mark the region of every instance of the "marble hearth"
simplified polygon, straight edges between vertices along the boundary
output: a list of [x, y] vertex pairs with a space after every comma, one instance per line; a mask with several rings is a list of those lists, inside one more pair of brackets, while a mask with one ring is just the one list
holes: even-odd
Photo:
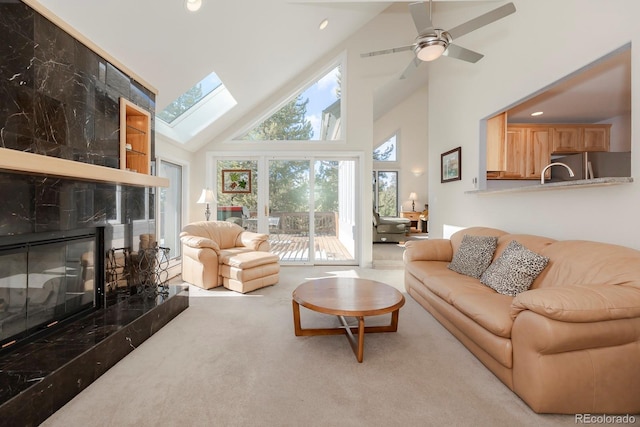
[[189, 306], [188, 287], [181, 285], [170, 285], [168, 296], [158, 296], [154, 298], [147, 298], [140, 294], [124, 298], [120, 302], [81, 318], [51, 334], [40, 338], [5, 355], [0, 355], [0, 425], [14, 426], [21, 425], [38, 425], [87, 387], [100, 376], [181, 312]]
[[[0, 394], [0, 425], [38, 425], [188, 306], [188, 292], [183, 286], [172, 286], [168, 295], [149, 297], [139, 293], [135, 277], [107, 275], [105, 269], [109, 254], [117, 248], [137, 257], [154, 240], [157, 228], [156, 207], [157, 186], [164, 185], [153, 174], [153, 160], [150, 175], [122, 170], [120, 100], [124, 99], [150, 114], [149, 159], [155, 159], [155, 90], [108, 54], [83, 37], [35, 1], [27, 0], [0, 1], [0, 111], [0, 243], [4, 255], [12, 251], [15, 238], [28, 246], [36, 236], [53, 233], [70, 234], [86, 229], [100, 229], [102, 242], [95, 246], [94, 285], [88, 275], [75, 291], [68, 289], [82, 274], [64, 274], [64, 279], [51, 277], [50, 256], [40, 277], [47, 282], [33, 281], [35, 293], [28, 295], [31, 288], [27, 284], [24, 298], [13, 290], [24, 274], [13, 272], [13, 258], [4, 256], [0, 270], [0, 288], [6, 288], [5, 304], [0, 306], [0, 317], [4, 317], [5, 333], [0, 338]], [[64, 303], [49, 304], [47, 295], [70, 295], [83, 293], [79, 305], [92, 310], [74, 313], [73, 321], [68, 319], [25, 340], [23, 332], [8, 330], [18, 322], [5, 320], [25, 317], [28, 330], [33, 329], [28, 316], [22, 316], [21, 306], [43, 307], [54, 315], [51, 322], [41, 317], [36, 326], [53, 324]], [[87, 272], [86, 268], [66, 264], [72, 257], [66, 257], [61, 270]], [[79, 249], [72, 251], [84, 254], [91, 251]], [[30, 300], [38, 292], [41, 300]]]

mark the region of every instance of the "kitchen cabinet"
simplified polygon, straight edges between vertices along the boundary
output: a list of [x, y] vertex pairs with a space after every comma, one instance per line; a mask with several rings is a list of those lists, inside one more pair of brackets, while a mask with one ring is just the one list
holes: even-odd
[[[508, 125], [506, 130], [505, 151], [505, 169], [497, 173], [492, 171], [487, 173], [487, 179], [540, 179], [542, 170], [546, 165], [550, 163], [550, 148], [549, 129], [548, 125]], [[550, 172], [547, 170], [546, 177], [550, 177]]]
[[610, 124], [591, 124], [587, 125], [581, 124], [573, 125], [553, 125], [550, 127], [551, 135], [552, 153], [605, 152], [609, 151], [610, 143]]
[[124, 98], [120, 98], [120, 169], [133, 172], [150, 175], [151, 127], [151, 118], [150, 113]]
[[486, 141], [487, 150], [486, 163], [486, 169], [488, 172], [493, 171], [506, 171], [506, 150], [507, 128], [507, 113], [505, 112], [487, 120]]

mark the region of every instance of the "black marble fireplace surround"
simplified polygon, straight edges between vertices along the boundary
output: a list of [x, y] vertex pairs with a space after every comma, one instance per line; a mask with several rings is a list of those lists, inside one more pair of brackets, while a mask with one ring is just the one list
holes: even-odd
[[[0, 0], [0, 147], [112, 168], [119, 168], [119, 98], [123, 97], [152, 113], [151, 158], [154, 158], [154, 127], [155, 93], [19, 0]], [[93, 308], [38, 335], [29, 342], [20, 338], [0, 352], [0, 425], [38, 425], [138, 345], [188, 306], [188, 294], [183, 286], [172, 286], [168, 295], [160, 295], [154, 298], [138, 294], [135, 287], [122, 280], [115, 287], [106, 283], [105, 262], [97, 261], [95, 271], [96, 281], [105, 283], [103, 290], [96, 292]], [[95, 248], [104, 259], [109, 248], [126, 248], [138, 252], [141, 242], [156, 232], [155, 188], [112, 184], [40, 174], [23, 174], [9, 168], [0, 171], [0, 247], [15, 240], [27, 241], [49, 234], [75, 234], [78, 230], [99, 229], [103, 237], [104, 248]], [[12, 337], [4, 336], [0, 345], [12, 342]]]

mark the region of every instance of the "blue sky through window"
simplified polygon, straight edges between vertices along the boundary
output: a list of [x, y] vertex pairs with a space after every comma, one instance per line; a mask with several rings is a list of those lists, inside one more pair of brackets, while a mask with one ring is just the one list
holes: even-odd
[[395, 134], [384, 142], [374, 150], [373, 155], [374, 161], [387, 161], [391, 162], [393, 161], [397, 161], [397, 145], [396, 143], [397, 139], [397, 135]]
[[[341, 66], [337, 65], [318, 80], [302, 91], [294, 95], [283, 108], [284, 109], [298, 97], [302, 103], [308, 99], [304, 120], [311, 125], [312, 133], [311, 140], [333, 140], [340, 139], [341, 129], [341, 72]], [[280, 110], [237, 139], [258, 140], [266, 135], [259, 128], [280, 112]], [[305, 131], [304, 136], [296, 139], [306, 139], [308, 135]], [[282, 119], [276, 117], [277, 121]], [[274, 139], [278, 139], [279, 134]]]
[[301, 94], [303, 100], [309, 98], [306, 117], [311, 122], [313, 129], [313, 139], [319, 139], [321, 134], [322, 112], [340, 98], [338, 94], [339, 83], [338, 78], [340, 66], [336, 67], [312, 85]]

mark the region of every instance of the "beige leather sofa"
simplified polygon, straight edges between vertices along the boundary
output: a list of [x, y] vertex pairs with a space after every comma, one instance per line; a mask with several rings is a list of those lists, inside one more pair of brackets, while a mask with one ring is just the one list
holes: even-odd
[[270, 248], [267, 235], [248, 231], [236, 224], [226, 221], [202, 221], [186, 225], [180, 235], [183, 250], [182, 269], [182, 280], [202, 288], [207, 289], [223, 285], [229, 289], [244, 293], [277, 283], [279, 279], [279, 260], [278, 256], [269, 252]]
[[[610, 244], [585, 241], [560, 241], [538, 236], [509, 234], [497, 229], [475, 227], [459, 231], [449, 239], [407, 242], [404, 255], [405, 271], [405, 286], [409, 294], [425, 308], [506, 385], [523, 399], [536, 413], [634, 414], [640, 412], [640, 251]], [[512, 240], [549, 259], [548, 264], [528, 290], [513, 296], [499, 294], [475, 278], [452, 271], [448, 267], [465, 234], [498, 236], [494, 261]]]

